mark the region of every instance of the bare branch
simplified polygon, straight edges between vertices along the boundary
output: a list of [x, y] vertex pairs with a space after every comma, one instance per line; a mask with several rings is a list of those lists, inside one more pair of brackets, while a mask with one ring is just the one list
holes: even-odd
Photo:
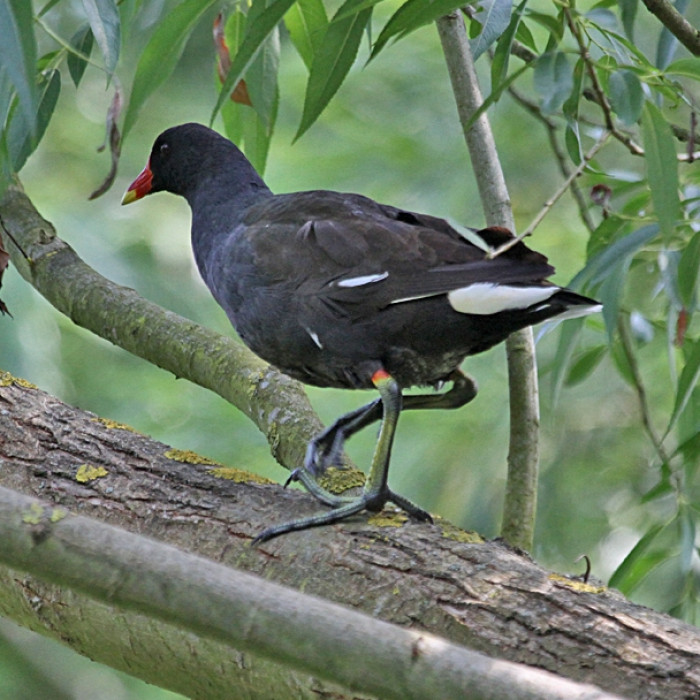
[[544, 205], [534, 218], [530, 225], [514, 238], [496, 249], [491, 251], [489, 256], [494, 258], [510, 249], [520, 241], [531, 234], [542, 221], [552, 208], [557, 201], [568, 191], [572, 184], [583, 171], [596, 154], [607, 142], [610, 136], [610, 132], [606, 132], [584, 156], [577, 168], [570, 172], [567, 178], [560, 186], [554, 194], [546, 201]]
[[696, 29], [674, 6], [669, 0], [643, 0], [644, 3], [648, 10], [658, 18], [662, 23], [693, 55], [700, 56], [700, 30]]
[[[533, 331], [528, 328], [511, 335], [506, 342], [509, 380], [510, 433], [507, 480], [502, 535], [508, 542], [525, 550], [533, 548], [539, 456], [539, 401]], [[510, 199], [491, 129], [486, 115], [482, 114], [465, 134], [487, 224], [515, 229]], [[459, 12], [438, 19], [437, 25], [445, 56], [461, 123], [465, 127], [483, 102], [463, 19]]]
[[605, 128], [619, 141], [625, 145], [633, 155], [643, 155], [643, 149], [626, 134], [617, 129], [614, 120], [611, 106], [599, 80], [580, 27], [577, 23], [570, 8], [565, 6], [563, 10], [568, 26], [578, 45], [580, 54], [590, 80], [595, 98], [594, 101], [601, 107], [605, 123]]
[[[507, 90], [512, 98], [544, 126], [553, 153], [557, 161], [560, 171], [564, 177], [568, 179], [571, 172], [570, 162], [566, 153], [560, 144], [557, 134], [558, 130], [556, 122], [543, 114], [538, 104], [528, 98], [511, 85]], [[573, 180], [570, 184], [570, 190], [578, 208], [581, 219], [589, 232], [593, 232], [596, 226], [588, 210], [586, 199], [577, 182]]]

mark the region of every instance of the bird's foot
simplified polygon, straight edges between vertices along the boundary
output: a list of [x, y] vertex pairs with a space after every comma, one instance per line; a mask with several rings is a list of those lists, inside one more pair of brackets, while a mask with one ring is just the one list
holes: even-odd
[[[266, 529], [251, 541], [253, 546], [287, 533], [335, 523], [345, 519], [364, 510], [379, 512], [387, 502], [391, 502], [398, 506], [418, 521], [432, 523], [433, 519], [428, 512], [420, 508], [407, 499], [386, 488], [383, 492], [377, 493], [365, 492], [359, 497], [350, 499], [327, 494], [329, 498], [318, 499], [331, 506], [332, 510], [292, 521]], [[314, 496], [318, 497], [316, 492], [310, 491]], [[315, 488], [322, 490], [317, 484]], [[306, 482], [300, 478], [306, 487]]]

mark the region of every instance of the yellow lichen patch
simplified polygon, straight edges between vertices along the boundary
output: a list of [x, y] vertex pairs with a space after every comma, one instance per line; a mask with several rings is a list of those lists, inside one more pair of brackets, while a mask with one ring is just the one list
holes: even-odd
[[192, 451], [175, 449], [174, 448], [165, 452], [164, 456], [173, 460], [185, 463], [218, 466], [222, 466], [214, 460], [201, 456]]
[[562, 584], [577, 591], [598, 594], [605, 592], [608, 588], [604, 586], [596, 586], [580, 581], [573, 580], [561, 575], [552, 573], [548, 576], [549, 580]]
[[107, 418], [99, 417], [91, 419], [95, 422], [100, 423], [110, 429], [115, 429], [124, 430], [132, 432], [138, 432], [133, 428], [125, 424]]
[[37, 386], [28, 381], [14, 376], [8, 372], [4, 371], [0, 371], [0, 387], [4, 387], [14, 385], [20, 386], [24, 388], [33, 389], [37, 389]]
[[78, 469], [75, 477], [77, 482], [83, 483], [87, 483], [108, 475], [108, 471], [103, 467], [97, 467], [83, 463]]
[[243, 470], [231, 467], [216, 467], [218, 468], [208, 470], [208, 473], [216, 477], [231, 480], [237, 483], [248, 483], [273, 484], [273, 481], [265, 477]]
[[368, 518], [368, 524], [380, 527], [401, 527], [404, 523], [408, 521], [408, 515], [402, 511], [384, 510], [379, 513], [374, 514]]
[[69, 514], [66, 510], [59, 508], [54, 508], [51, 512], [49, 519], [52, 523], [58, 522], [63, 519]]
[[28, 524], [35, 525], [39, 524], [42, 518], [44, 510], [40, 504], [36, 503], [32, 503], [22, 517], [23, 522]]
[[341, 494], [353, 488], [361, 488], [365, 482], [365, 478], [363, 473], [355, 469], [340, 469], [335, 467], [331, 467], [323, 474], [318, 479], [318, 484], [328, 491], [334, 494]]
[[443, 537], [459, 542], [473, 544], [480, 544], [484, 542], [483, 538], [478, 533], [470, 531], [466, 531], [461, 529], [446, 521], [439, 523]]

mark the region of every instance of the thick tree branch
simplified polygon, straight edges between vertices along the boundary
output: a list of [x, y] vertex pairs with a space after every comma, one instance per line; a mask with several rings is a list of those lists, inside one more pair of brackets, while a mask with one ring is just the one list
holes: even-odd
[[0, 562], [123, 609], [136, 611], [230, 645], [234, 649], [278, 661], [295, 669], [382, 698], [404, 700], [438, 697], [444, 700], [461, 700], [467, 687], [474, 698], [507, 697], [517, 700], [614, 700], [615, 696], [524, 666], [492, 659], [425, 632], [403, 629], [358, 612], [292, 590], [149, 539], [79, 516], [73, 516], [63, 509], [0, 487]]
[[[510, 438], [508, 460], [508, 473], [501, 534], [510, 543], [527, 551], [531, 550], [534, 536], [539, 460], [539, 399], [533, 331], [528, 328], [511, 335], [506, 342], [508, 361], [510, 421]], [[502, 226], [514, 231], [515, 227], [509, 195], [494, 140], [487, 117], [483, 113], [464, 134], [466, 139], [487, 225]], [[465, 127], [483, 102], [462, 15], [457, 12], [437, 20], [437, 26], [446, 60], [461, 123]]]
[[696, 29], [674, 6], [669, 0], [643, 0], [644, 3], [648, 10], [658, 18], [662, 23], [693, 55], [700, 56], [700, 30]]
[[[441, 521], [434, 525], [406, 522], [388, 511], [369, 519], [363, 516], [331, 527], [289, 535], [252, 550], [248, 542], [264, 525], [317, 511], [318, 505], [308, 495], [261, 483], [253, 476], [234, 469], [200, 463], [132, 431], [101, 421], [6, 376], [0, 377], [0, 485], [66, 510], [171, 544], [211, 559], [303, 590], [394, 623], [423, 630], [496, 657], [537, 666], [581, 682], [595, 683], [611, 692], [647, 700], [700, 695], [700, 630], [667, 616], [632, 604], [614, 592], [546, 572], [522, 555], [497, 542], [486, 543]], [[235, 656], [211, 642], [199, 641], [137, 615], [118, 613], [69, 591], [6, 570], [0, 572], [0, 612], [33, 629], [66, 640], [83, 653], [119, 666], [157, 683], [191, 683], [187, 694], [207, 698], [206, 683], [198, 674], [221, 662], [227, 673], [238, 673], [246, 687], [265, 673], [274, 673], [269, 662]], [[195, 595], [190, 604], [199, 610], [201, 604]], [[43, 520], [36, 511], [40, 538]], [[104, 635], [107, 623], [115, 634]], [[80, 534], [90, 540], [90, 528]]]

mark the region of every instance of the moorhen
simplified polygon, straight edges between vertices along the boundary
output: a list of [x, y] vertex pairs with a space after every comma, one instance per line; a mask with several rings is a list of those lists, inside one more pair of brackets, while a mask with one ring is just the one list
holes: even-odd
[[[232, 142], [202, 124], [190, 123], [168, 129], [156, 139], [147, 165], [124, 194], [123, 205], [162, 189], [185, 197], [192, 211], [192, 247], [200, 274], [245, 344], [259, 356], [293, 378], [315, 386], [378, 390], [380, 398], [342, 417], [310, 442], [303, 467], [293, 472], [289, 480], [297, 480], [332, 510], [267, 529], [256, 538], [258, 542], [295, 530], [336, 522], [362, 510], [379, 511], [389, 500], [421, 521], [432, 521], [429, 514], [389, 489], [387, 481], [390, 453], [401, 408], [457, 408], [476, 397], [476, 384], [458, 368], [465, 357], [494, 347], [514, 331], [548, 319], [581, 316], [600, 309], [598, 302], [545, 281], [554, 271], [542, 255], [515, 241], [508, 230], [492, 227], [478, 231], [474, 242], [439, 218], [384, 205], [360, 195], [321, 190], [274, 195], [242, 153]], [[340, 462], [345, 440], [362, 428], [381, 418], [381, 427], [365, 490], [359, 498], [338, 497], [324, 490], [315, 480], [326, 468]], [[448, 392], [402, 397], [402, 390], [415, 385], [439, 387], [447, 380], [453, 384]], [[508, 241], [514, 245], [495, 257], [492, 251]]]

